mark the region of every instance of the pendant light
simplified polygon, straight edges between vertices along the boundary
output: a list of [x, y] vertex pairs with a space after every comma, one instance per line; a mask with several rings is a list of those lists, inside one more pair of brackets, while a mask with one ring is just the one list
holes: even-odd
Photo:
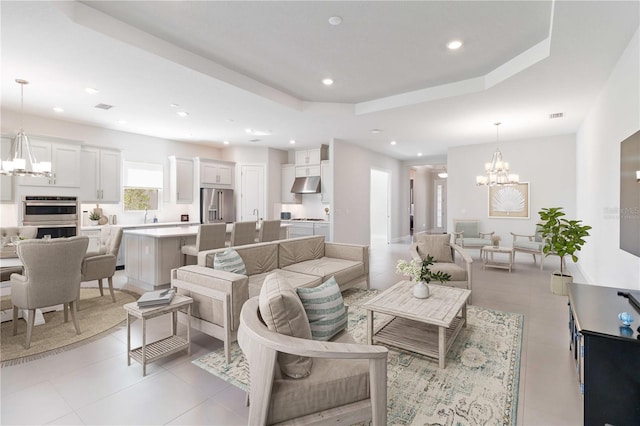
[[[502, 154], [497, 146], [490, 162], [485, 164], [485, 175], [480, 175], [476, 176], [476, 185], [481, 186], [510, 185], [519, 183], [519, 175], [510, 173], [509, 164], [503, 160]], [[498, 145], [499, 139], [499, 130], [500, 122], [493, 123], [496, 127], [496, 145]]]
[[15, 79], [16, 83], [20, 84], [21, 88], [21, 121], [20, 130], [12, 142], [9, 154], [6, 160], [3, 160], [1, 165], [0, 174], [14, 176], [34, 176], [51, 177], [51, 162], [38, 162], [32, 151], [30, 142], [27, 136], [24, 132], [23, 123], [24, 112], [23, 111], [23, 93], [24, 85], [28, 84], [28, 81], [21, 79]]

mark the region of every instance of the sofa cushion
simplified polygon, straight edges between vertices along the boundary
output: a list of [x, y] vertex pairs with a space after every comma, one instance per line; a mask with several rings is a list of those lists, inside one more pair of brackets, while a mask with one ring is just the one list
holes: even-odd
[[450, 234], [439, 234], [435, 235], [427, 234], [419, 234], [415, 236], [418, 252], [423, 260], [429, 255], [432, 256], [435, 262], [453, 262], [452, 252], [449, 244], [450, 242]]
[[259, 295], [265, 279], [271, 272], [277, 272], [285, 277], [290, 286], [294, 288], [303, 287], [315, 287], [321, 284], [322, 280], [318, 277], [312, 275], [277, 269], [270, 272], [249, 276], [249, 298], [254, 297]]
[[252, 275], [266, 273], [270, 272], [278, 268], [278, 243], [259, 243], [236, 247], [235, 249], [243, 260], [246, 268], [246, 275]]
[[[441, 262], [443, 263], [436, 263], [430, 267], [432, 272], [443, 272], [448, 273], [451, 277], [450, 281], [463, 281], [467, 280], [467, 273], [466, 269], [455, 263]], [[439, 283], [437, 280], [432, 282], [437, 284]], [[446, 281], [444, 284], [446, 285]]]
[[214, 269], [241, 274], [245, 274], [247, 273], [244, 262], [236, 250], [229, 248], [223, 252], [215, 254], [214, 263]]
[[492, 245], [492, 243], [491, 239], [477, 238], [463, 238], [463, 243], [464, 247], [471, 247], [473, 246], [478, 247], [483, 246]]
[[318, 259], [325, 256], [324, 237], [322, 236], [315, 236], [311, 237], [303, 237], [279, 241], [279, 251], [278, 255], [279, 259], [279, 268], [284, 269], [290, 265], [314, 259]]
[[312, 336], [313, 340], [327, 341], [347, 327], [347, 315], [340, 289], [333, 276], [319, 286], [311, 288], [297, 288], [296, 291], [303, 305], [310, 324]]
[[365, 270], [363, 262], [323, 257], [322, 258], [305, 261], [287, 266], [284, 270], [308, 274], [320, 277], [323, 282], [333, 276], [339, 285], [345, 284], [365, 274]]
[[[269, 274], [265, 279], [259, 298], [259, 305], [260, 313], [268, 329], [280, 334], [307, 339], [311, 339], [311, 331], [305, 310], [296, 292], [287, 281], [285, 276], [277, 272]], [[292, 378], [301, 378], [306, 377], [310, 374], [313, 361], [312, 358], [282, 353], [278, 353], [278, 361], [282, 374]]]

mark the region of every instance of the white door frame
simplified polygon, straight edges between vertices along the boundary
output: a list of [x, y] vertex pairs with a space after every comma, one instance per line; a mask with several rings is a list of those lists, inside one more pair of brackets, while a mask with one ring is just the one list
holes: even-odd
[[[370, 177], [369, 182], [370, 192], [370, 207], [369, 230], [369, 236], [371, 241], [372, 228], [371, 224], [372, 224], [371, 216], [373, 211], [381, 206], [373, 206], [374, 197], [371, 196], [374, 190], [371, 184], [371, 175], [374, 173], [380, 173], [384, 174], [386, 182], [386, 189], [383, 193], [385, 197], [384, 201], [386, 205], [385, 207], [386, 217], [385, 223], [386, 229], [386, 243], [390, 245], [390, 233], [391, 229], [390, 210], [391, 205], [390, 198], [390, 185], [391, 174], [390, 170], [373, 167], [370, 170]], [[378, 188], [376, 188], [376, 192], [380, 192]]]
[[246, 191], [244, 185], [243, 174], [245, 173], [245, 169], [258, 169], [261, 174], [259, 178], [263, 181], [258, 188], [258, 198], [257, 203], [259, 211], [260, 217], [266, 217], [266, 204], [265, 200], [266, 192], [265, 174], [266, 166], [262, 163], [237, 163], [237, 178], [236, 182], [238, 182], [237, 201], [238, 210], [236, 214], [238, 220], [242, 221], [255, 220], [259, 220], [259, 216], [257, 219], [254, 215], [243, 215]]

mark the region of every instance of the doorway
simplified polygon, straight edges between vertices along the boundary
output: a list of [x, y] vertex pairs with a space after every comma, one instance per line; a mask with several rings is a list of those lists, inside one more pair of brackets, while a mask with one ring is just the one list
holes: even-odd
[[389, 172], [381, 170], [371, 169], [370, 180], [370, 244], [390, 244], [390, 238], [389, 233], [390, 231], [390, 212], [389, 179]]
[[241, 165], [240, 168], [240, 204], [239, 221], [259, 220], [265, 217], [265, 207], [264, 166], [260, 165]]

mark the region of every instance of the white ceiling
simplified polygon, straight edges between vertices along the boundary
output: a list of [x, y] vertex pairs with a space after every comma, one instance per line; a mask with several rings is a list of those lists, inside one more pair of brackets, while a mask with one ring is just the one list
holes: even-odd
[[[471, 1], [375, 2], [342, 1], [258, 2], [232, 1], [132, 1], [44, 2], [1, 1], [2, 108], [19, 110], [20, 90], [16, 77], [31, 81], [25, 88], [25, 113], [194, 143], [266, 146], [289, 149], [294, 138], [298, 147], [326, 143], [334, 137], [401, 159], [446, 154], [447, 147], [495, 141], [494, 122], [501, 120], [500, 141], [574, 133], [639, 24], [640, 2], [630, 1], [522, 1], [500, 2]], [[444, 45], [455, 37], [465, 42], [461, 49], [452, 53]], [[255, 136], [245, 133], [246, 128], [270, 130], [271, 136]], [[340, 16], [344, 21], [337, 27], [327, 23], [330, 16]], [[93, 108], [98, 102], [115, 106], [109, 112]], [[321, 79], [328, 76], [336, 81], [332, 87], [322, 86]], [[549, 120], [548, 114], [564, 112], [565, 118]], [[83, 92], [86, 86], [101, 90], [93, 96]], [[177, 109], [190, 113], [185, 119], [176, 115]], [[64, 113], [52, 112], [54, 106], [63, 107]]]

